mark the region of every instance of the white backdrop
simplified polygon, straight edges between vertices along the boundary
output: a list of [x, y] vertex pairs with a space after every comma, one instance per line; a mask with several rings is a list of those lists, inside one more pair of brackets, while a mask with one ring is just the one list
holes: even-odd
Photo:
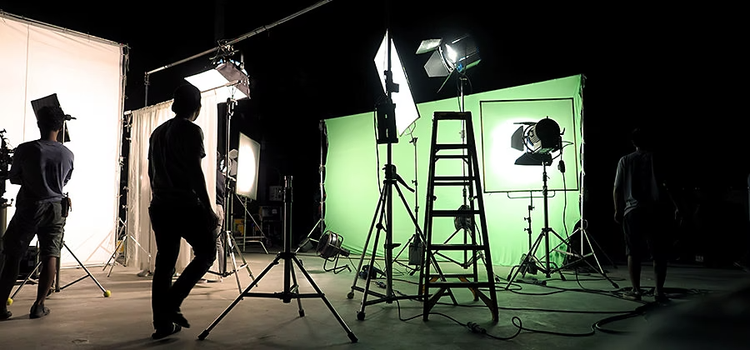
[[[129, 179], [127, 229], [127, 233], [136, 240], [149, 254], [138, 248], [133, 240], [127, 239], [126, 250], [128, 265], [137, 266], [142, 270], [153, 271], [156, 257], [156, 245], [151, 226], [148, 209], [151, 198], [151, 192], [148, 174], [148, 158], [149, 138], [154, 129], [175, 115], [171, 110], [172, 100], [133, 111], [133, 117], [131, 133], [131, 146], [129, 160]], [[218, 117], [217, 104], [226, 101], [228, 94], [225, 88], [202, 93], [200, 116], [194, 121], [203, 131], [206, 156], [201, 163], [206, 181], [209, 198], [215, 198], [216, 188], [217, 137]], [[191, 250], [183, 238], [179, 257], [176, 267], [177, 272], [181, 272], [191, 259]], [[214, 264], [214, 270], [219, 265]]]
[[[5, 129], [11, 147], [40, 138], [30, 101], [56, 93], [64, 111], [77, 119], [67, 122], [71, 141], [67, 145], [75, 155], [73, 176], [65, 189], [72, 199], [73, 207], [65, 228], [65, 243], [84, 264], [103, 264], [111, 255], [115, 244], [119, 178], [119, 152], [123, 107], [124, 73], [124, 45], [57, 27], [0, 13], [0, 130]], [[61, 266], [78, 265], [72, 256], [64, 249], [61, 260]], [[20, 186], [8, 184], [8, 190], [3, 197], [14, 200]], [[9, 220], [15, 211], [13, 206], [8, 211]]]

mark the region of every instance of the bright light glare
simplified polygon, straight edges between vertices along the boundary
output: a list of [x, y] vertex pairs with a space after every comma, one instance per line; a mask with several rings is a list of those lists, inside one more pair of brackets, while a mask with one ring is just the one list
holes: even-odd
[[258, 174], [260, 150], [260, 144], [242, 133], [240, 133], [237, 166], [237, 172], [236, 193], [253, 200], [257, 200], [257, 192]]
[[[185, 78], [188, 82], [198, 88], [202, 92], [208, 91], [222, 87], [230, 83], [221, 73], [214, 69], [211, 69], [204, 72], [191, 76]], [[248, 97], [240, 90], [229, 86], [224, 89], [231, 89], [235, 99], [242, 99]]]
[[421, 54], [432, 51], [439, 47], [442, 41], [442, 39], [428, 39], [422, 41], [416, 53], [417, 54]]
[[451, 47], [452, 46], [446, 45], [447, 56], [451, 65], [455, 66], [455, 65], [458, 60], [458, 52]]
[[[391, 41], [391, 69], [394, 83], [399, 85], [399, 93], [392, 93], [392, 100], [395, 105], [396, 122], [397, 132], [400, 137], [420, 116], [416, 105], [414, 102], [405, 70], [403, 67], [398, 54], [392, 40]], [[387, 58], [386, 41], [388, 37], [387, 31], [374, 60], [379, 75], [383, 76], [381, 83], [384, 93], [386, 92], [385, 82], [383, 74], [387, 68]]]

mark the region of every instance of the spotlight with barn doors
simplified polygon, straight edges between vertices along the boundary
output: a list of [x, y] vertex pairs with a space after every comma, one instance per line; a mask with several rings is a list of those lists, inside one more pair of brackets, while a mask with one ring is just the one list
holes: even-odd
[[[477, 46], [473, 38], [469, 35], [464, 35], [454, 40], [432, 39], [423, 40], [417, 50], [416, 54], [421, 54], [432, 52], [430, 57], [424, 66], [426, 72], [429, 77], [447, 77], [438, 91], [440, 91], [455, 71], [459, 75], [462, 82], [467, 71], [471, 68], [479, 64], [481, 60]], [[463, 96], [463, 83], [461, 83], [461, 96]]]
[[513, 134], [511, 138], [511, 147], [520, 151], [526, 151], [515, 162], [516, 165], [551, 165], [552, 159], [551, 153], [562, 149], [562, 133], [559, 124], [548, 117], [546, 117], [538, 122], [524, 122]]

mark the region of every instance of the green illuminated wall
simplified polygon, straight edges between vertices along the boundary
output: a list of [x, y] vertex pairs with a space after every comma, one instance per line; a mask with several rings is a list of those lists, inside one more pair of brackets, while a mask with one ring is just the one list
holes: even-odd
[[[547, 169], [549, 192], [549, 226], [563, 238], [572, 233], [579, 216], [579, 187], [581, 136], [581, 77], [577, 75], [564, 78], [477, 94], [465, 96], [465, 109], [472, 112], [480, 166], [492, 259], [495, 265], [515, 265], [529, 248], [527, 228], [528, 205], [532, 204], [532, 241], [539, 237], [544, 221], [542, 190], [542, 166], [516, 166], [514, 162], [523, 152], [510, 148], [510, 136], [519, 126], [516, 122], [536, 122], [548, 116], [556, 121], [564, 131], [563, 141], [570, 145], [563, 148], [562, 158], [566, 166], [565, 174], [558, 170], [559, 157]], [[344, 236], [344, 247], [361, 254], [375, 213], [382, 182], [387, 146], [376, 144], [373, 112], [326, 120], [329, 141], [325, 185], [327, 195], [325, 221], [327, 228]], [[421, 117], [413, 126], [411, 134], [406, 133], [392, 146], [393, 162], [402, 178], [412, 187], [416, 172], [418, 182], [417, 195], [402, 187], [406, 199], [413, 213], [418, 206], [418, 226], [424, 227], [424, 213], [433, 111], [459, 111], [458, 98], [424, 103], [418, 106]], [[394, 189], [393, 208], [393, 242], [405, 244], [416, 230], [400, 198]], [[437, 188], [435, 209], [456, 209], [464, 202], [460, 188]], [[461, 123], [441, 122], [438, 137], [441, 143], [460, 142]], [[435, 241], [445, 239], [455, 231], [452, 220], [435, 221], [434, 232]], [[459, 162], [436, 167], [437, 175], [461, 175]], [[552, 261], [561, 262], [563, 254], [552, 252]], [[551, 249], [561, 241], [551, 234]], [[539, 249], [536, 256], [544, 257], [544, 249]], [[415, 143], [410, 143], [412, 137], [417, 138], [415, 158]], [[405, 251], [400, 259], [407, 260]], [[372, 240], [367, 251], [372, 251]], [[382, 247], [377, 254], [382, 257]]]

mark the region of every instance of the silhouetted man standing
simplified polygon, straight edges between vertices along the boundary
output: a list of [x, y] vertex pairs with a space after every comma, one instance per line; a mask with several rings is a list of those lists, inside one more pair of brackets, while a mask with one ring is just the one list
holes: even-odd
[[30, 310], [30, 318], [38, 318], [48, 315], [50, 311], [44, 304], [55, 277], [58, 262], [63, 244], [63, 232], [70, 201], [63, 193], [63, 188], [71, 178], [74, 156], [70, 150], [56, 139], [62, 129], [66, 116], [60, 107], [43, 107], [37, 113], [37, 122], [41, 135], [39, 140], [23, 143], [16, 148], [9, 176], [11, 183], [21, 185], [16, 200], [16, 211], [3, 238], [4, 245], [3, 257], [5, 262], [0, 279], [0, 320], [8, 319], [12, 315], [6, 306], [6, 302], [19, 275], [21, 260], [35, 234], [37, 235], [40, 249], [39, 254], [42, 263], [36, 299]]
[[622, 157], [619, 161], [615, 178], [613, 194], [615, 209], [615, 221], [623, 225], [628, 261], [628, 271], [633, 290], [624, 295], [625, 299], [636, 300], [641, 300], [640, 280], [641, 268], [641, 261], [650, 250], [653, 261], [656, 284], [654, 294], [657, 301], [667, 301], [664, 291], [664, 286], [667, 269], [669, 236], [667, 230], [667, 218], [664, 203], [668, 203], [669, 195], [654, 165], [653, 141], [642, 129], [634, 129], [631, 140], [635, 147], [635, 151]]
[[[150, 137], [149, 160], [149, 175], [152, 192], [152, 198], [149, 212], [157, 246], [157, 252], [152, 287], [152, 304], [154, 332], [151, 338], [160, 339], [180, 331], [181, 327], [190, 327], [180, 310], [181, 304], [195, 285], [208, 270], [216, 257], [216, 226], [219, 219], [213, 209], [214, 201], [210, 201], [200, 160], [205, 156], [202, 129], [194, 123], [201, 109], [200, 90], [187, 83], [175, 89], [172, 107], [175, 117], [156, 128]], [[173, 285], [172, 278], [179, 253], [181, 237], [185, 239], [192, 247], [195, 256]]]

